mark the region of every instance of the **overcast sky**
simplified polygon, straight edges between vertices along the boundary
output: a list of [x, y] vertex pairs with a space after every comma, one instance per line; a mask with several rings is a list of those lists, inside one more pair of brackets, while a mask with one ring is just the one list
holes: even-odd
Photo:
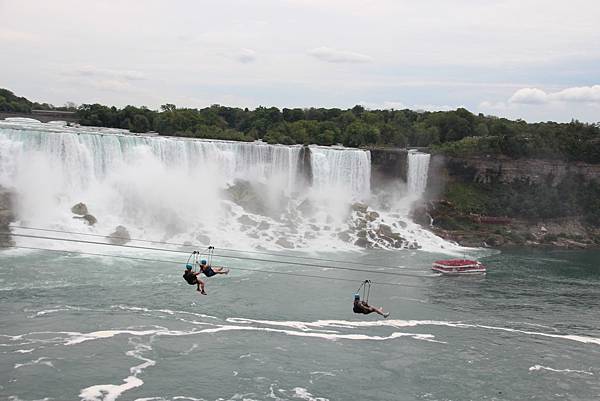
[[253, 108], [259, 105], [283, 107], [351, 107], [358, 103], [370, 108], [403, 108], [441, 110], [465, 107], [472, 111], [534, 121], [547, 120], [568, 121], [573, 118], [591, 122], [600, 121], [600, 0], [411, 0], [336, 0], [160, 1], [56, 0], [52, 1], [0, 0], [0, 85], [31, 99], [61, 105], [66, 102], [146, 105], [152, 109], [167, 102], [194, 108], [215, 104]]

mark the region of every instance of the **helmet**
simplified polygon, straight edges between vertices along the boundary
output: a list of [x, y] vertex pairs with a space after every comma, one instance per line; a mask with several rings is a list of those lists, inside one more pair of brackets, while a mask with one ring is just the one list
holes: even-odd
[[190, 264], [186, 264], [186, 269], [188, 270], [190, 270], [194, 267]]
[[203, 259], [200, 261], [200, 264], [204, 265], [207, 264], [207, 260]]
[[360, 295], [357, 293], [355, 293], [354, 296], [354, 300], [358, 300], [360, 299]]

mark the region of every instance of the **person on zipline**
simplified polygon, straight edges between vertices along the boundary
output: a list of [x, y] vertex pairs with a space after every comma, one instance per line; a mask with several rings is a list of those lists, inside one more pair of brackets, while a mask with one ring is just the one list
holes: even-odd
[[192, 269], [193, 266], [191, 264], [187, 264], [186, 269], [183, 275], [183, 277], [189, 285], [197, 285], [197, 291], [201, 292], [201, 294], [206, 295], [206, 293], [204, 287], [204, 282], [196, 277], [202, 272], [193, 272]]
[[360, 314], [369, 314], [373, 312], [377, 313], [385, 318], [389, 317], [389, 312], [385, 313], [382, 307], [378, 308], [368, 305], [368, 303], [360, 300], [360, 296], [357, 292], [354, 296], [353, 312]]
[[201, 272], [207, 277], [211, 277], [217, 274], [228, 274], [229, 270], [224, 268], [225, 267], [214, 267], [214, 268], [210, 265], [208, 265], [206, 259], [202, 259], [199, 264]]

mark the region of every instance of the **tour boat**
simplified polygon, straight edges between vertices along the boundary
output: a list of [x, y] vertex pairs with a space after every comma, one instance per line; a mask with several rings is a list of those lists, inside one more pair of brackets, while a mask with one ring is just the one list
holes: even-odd
[[448, 260], [441, 260], [434, 262], [432, 266], [432, 270], [439, 272], [443, 274], [451, 275], [466, 274], [486, 274], [486, 267], [481, 263], [479, 261], [463, 259], [450, 259]]

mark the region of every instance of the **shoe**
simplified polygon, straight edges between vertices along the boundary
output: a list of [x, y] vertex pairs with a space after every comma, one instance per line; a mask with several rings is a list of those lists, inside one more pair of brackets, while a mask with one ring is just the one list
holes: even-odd
[[384, 312], [383, 317], [386, 318], [391, 314], [388, 312], [386, 313], [385, 314]]
[[201, 291], [202, 296], [203, 295], [207, 295], [208, 294], [204, 291]]

